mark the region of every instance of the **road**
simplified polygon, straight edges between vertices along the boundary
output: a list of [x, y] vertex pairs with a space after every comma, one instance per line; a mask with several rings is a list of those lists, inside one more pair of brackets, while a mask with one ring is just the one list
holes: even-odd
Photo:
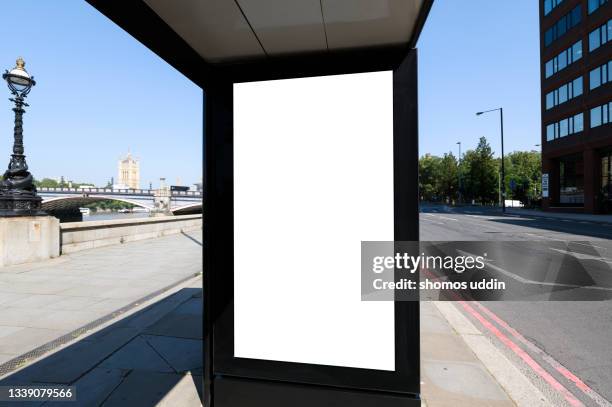
[[[460, 304], [456, 305], [475, 325], [491, 338], [494, 343], [511, 360], [557, 405], [611, 406], [612, 392], [612, 301], [607, 299], [596, 301], [493, 301], [472, 303], [471, 312]], [[587, 263], [592, 267], [596, 267], [601, 278], [607, 279], [605, 286], [612, 277], [612, 266], [601, 253], [592, 257], [593, 251], [610, 252], [612, 241], [612, 224], [572, 220], [550, 219], [544, 217], [505, 215], [494, 209], [469, 207], [455, 208], [444, 206], [422, 205], [420, 220], [420, 235], [422, 241], [494, 241], [549, 242], [574, 241], [577, 247], [584, 247], [573, 261]], [[566, 274], [563, 278], [577, 278]], [[559, 253], [565, 260], [568, 255]]]

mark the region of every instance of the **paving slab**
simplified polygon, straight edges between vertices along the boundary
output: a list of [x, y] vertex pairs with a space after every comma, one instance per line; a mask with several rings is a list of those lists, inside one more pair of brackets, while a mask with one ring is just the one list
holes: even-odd
[[[104, 318], [125, 307], [132, 306], [153, 293], [158, 293], [197, 274], [202, 272], [202, 246], [194, 244], [192, 239], [201, 240], [201, 232], [195, 231], [186, 236], [180, 234], [101, 248], [61, 256], [44, 262], [5, 267], [0, 269], [0, 353], [21, 355], [29, 352], [45, 343], [70, 333], [94, 321]], [[177, 304], [167, 303], [154, 314], [144, 315], [129, 322], [132, 327], [145, 327], [174, 309]], [[10, 332], [8, 326], [12, 330], [27, 327], [29, 336]]]
[[193, 298], [156, 322], [148, 327], [144, 332], [147, 334], [196, 339], [203, 339], [202, 298]]
[[101, 405], [108, 396], [118, 387], [129, 372], [118, 369], [95, 368], [75, 382], [73, 385], [77, 388], [76, 401], [67, 403], [65, 402], [47, 402], [43, 404], [46, 407], [60, 407], [68, 405], [72, 407], [88, 407]]
[[0, 338], [0, 352], [14, 354], [16, 355], [21, 354], [24, 348], [33, 349], [61, 336], [62, 332], [58, 330], [39, 328], [22, 327], [10, 334]]
[[148, 344], [154, 348], [159, 355], [177, 372], [181, 373], [192, 372], [202, 368], [203, 362], [203, 345], [202, 340], [181, 338], [165, 336], [157, 336], [143, 335], [142, 337]]
[[457, 332], [449, 324], [446, 318], [429, 302], [421, 302], [421, 385], [422, 396], [429, 407], [508, 407], [516, 405], [496, 380], [488, 371]]
[[111, 329], [106, 335], [88, 340], [81, 340], [44, 358], [25, 369], [13, 374], [11, 378], [23, 383], [31, 382], [54, 383], [70, 384], [95, 367], [105, 359], [127, 343], [138, 334], [138, 329]]
[[17, 355], [12, 354], [0, 353], [0, 364], [1, 364], [14, 358]]
[[[184, 375], [175, 373], [162, 373], [147, 371], [141, 371], [135, 370], [130, 372], [120, 385], [113, 391], [103, 405], [117, 407], [147, 407], [159, 405], [162, 401], [179, 383], [183, 379]], [[174, 404], [174, 406], [191, 407], [186, 404]]]
[[101, 363], [98, 367], [114, 369], [133, 369], [160, 372], [174, 373], [175, 371], [145, 339], [139, 336], [133, 339], [124, 346]]

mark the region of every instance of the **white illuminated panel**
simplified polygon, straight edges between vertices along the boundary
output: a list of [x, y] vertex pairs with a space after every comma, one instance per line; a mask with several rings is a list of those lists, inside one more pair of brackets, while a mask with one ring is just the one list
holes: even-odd
[[234, 84], [234, 282], [235, 342], [234, 353], [235, 357], [386, 370], [395, 370], [394, 324], [394, 307], [392, 302], [361, 302], [360, 245], [362, 240], [393, 240], [393, 119], [392, 72], [383, 72]]

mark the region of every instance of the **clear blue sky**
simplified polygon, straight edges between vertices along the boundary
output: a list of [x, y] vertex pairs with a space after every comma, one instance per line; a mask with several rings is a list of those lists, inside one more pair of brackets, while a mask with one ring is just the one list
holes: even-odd
[[[24, 117], [24, 134], [27, 159], [31, 170], [36, 178], [64, 176], [68, 179], [104, 185], [112, 177], [117, 178], [117, 159], [129, 149], [141, 159], [141, 187], [147, 187], [150, 180], [156, 187], [159, 177], [165, 176], [173, 185], [179, 176], [183, 184], [199, 182], [202, 174], [202, 90], [195, 85], [89, 5], [82, 0], [42, 1], [36, 0], [20, 0], [3, 19], [0, 29], [0, 69], [13, 68], [18, 55], [26, 60], [26, 68], [38, 81], [28, 97], [29, 107]], [[2, 173], [7, 166], [12, 146], [13, 113], [8, 89], [0, 83], [0, 168]]]
[[539, 33], [538, 0], [508, 0], [502, 1], [480, 0], [436, 0], [419, 41], [420, 154], [430, 153], [438, 155], [451, 151], [457, 156], [457, 141], [462, 141], [462, 150], [473, 149], [482, 135], [488, 139], [497, 155], [500, 151], [499, 113], [492, 113], [477, 117], [474, 112], [504, 107], [505, 153], [515, 150], [540, 150], [533, 145], [540, 143], [540, 109]]
[[[37, 178], [64, 176], [75, 181], [90, 181], [102, 186], [112, 177], [116, 177], [118, 157], [129, 149], [141, 159], [141, 184], [144, 188], [164, 175], [173, 184], [179, 176], [183, 184], [199, 181], [202, 173], [202, 90], [196, 86], [82, 0], [43, 1], [22, 0], [3, 21], [0, 30], [4, 41], [0, 42], [0, 69], [12, 68], [17, 55], [26, 59], [26, 67], [38, 82], [27, 100], [31, 105], [25, 117], [25, 135], [26, 151], [31, 170]], [[534, 148], [539, 141], [540, 104], [538, 21], [538, 2], [531, 0], [496, 1], [484, 0], [436, 0], [419, 42], [420, 154], [431, 153], [457, 152], [456, 141], [462, 141], [464, 151], [475, 146], [479, 137], [486, 136], [499, 155], [499, 122], [497, 114], [475, 117], [475, 111], [504, 106], [506, 151]], [[12, 140], [13, 115], [8, 92], [0, 85], [0, 169], [8, 163]]]

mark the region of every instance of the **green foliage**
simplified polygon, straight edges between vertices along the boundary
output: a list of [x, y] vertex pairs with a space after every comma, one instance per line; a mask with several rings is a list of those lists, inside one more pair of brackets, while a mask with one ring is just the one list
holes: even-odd
[[97, 211], [98, 209], [103, 210], [108, 210], [115, 211], [121, 209], [131, 209], [137, 206], [126, 202], [114, 200], [104, 200], [95, 202], [85, 205], [85, 207]]
[[34, 183], [36, 187], [40, 187], [55, 188], [60, 187], [60, 184], [56, 181], [52, 179], [48, 178], [43, 178], [43, 179], [39, 181], [34, 179]]
[[419, 159], [419, 183], [421, 199], [428, 201], [437, 201], [440, 197], [439, 192], [437, 189], [437, 183], [440, 177], [441, 161], [440, 157], [429, 155], [431, 154], [427, 154]]
[[[499, 200], [499, 193], [501, 165], [501, 159], [493, 157], [494, 153], [485, 138], [481, 137], [476, 149], [467, 151], [459, 164], [453, 153], [444, 154], [443, 158], [427, 154], [421, 157], [419, 161], [419, 182], [421, 199], [425, 201], [454, 203], [460, 200], [468, 203], [473, 200], [484, 205], [497, 204]], [[505, 156], [506, 192], [507, 199], [514, 199], [528, 205], [538, 200], [541, 194], [541, 162], [540, 153], [535, 151], [516, 151]]]
[[446, 202], [451, 203], [456, 200], [458, 188], [458, 168], [457, 161], [452, 153], [447, 153], [442, 158], [428, 154], [420, 158], [419, 163], [419, 182], [421, 199], [433, 202]]
[[476, 150], [470, 150], [466, 152], [462, 161], [461, 170], [463, 184], [462, 189], [468, 201], [473, 200], [484, 205], [494, 203], [498, 201], [498, 165], [493, 157], [493, 152], [485, 137], [481, 137]]
[[506, 184], [507, 196], [512, 199], [520, 200], [522, 203], [527, 205], [538, 199], [541, 194], [541, 160], [540, 153], [536, 151], [515, 151], [506, 156], [505, 162]]
[[457, 160], [453, 154], [449, 152], [450, 153], [444, 155], [440, 163], [440, 173], [437, 187], [439, 194], [445, 198], [450, 203], [456, 199], [459, 191], [459, 169]]

